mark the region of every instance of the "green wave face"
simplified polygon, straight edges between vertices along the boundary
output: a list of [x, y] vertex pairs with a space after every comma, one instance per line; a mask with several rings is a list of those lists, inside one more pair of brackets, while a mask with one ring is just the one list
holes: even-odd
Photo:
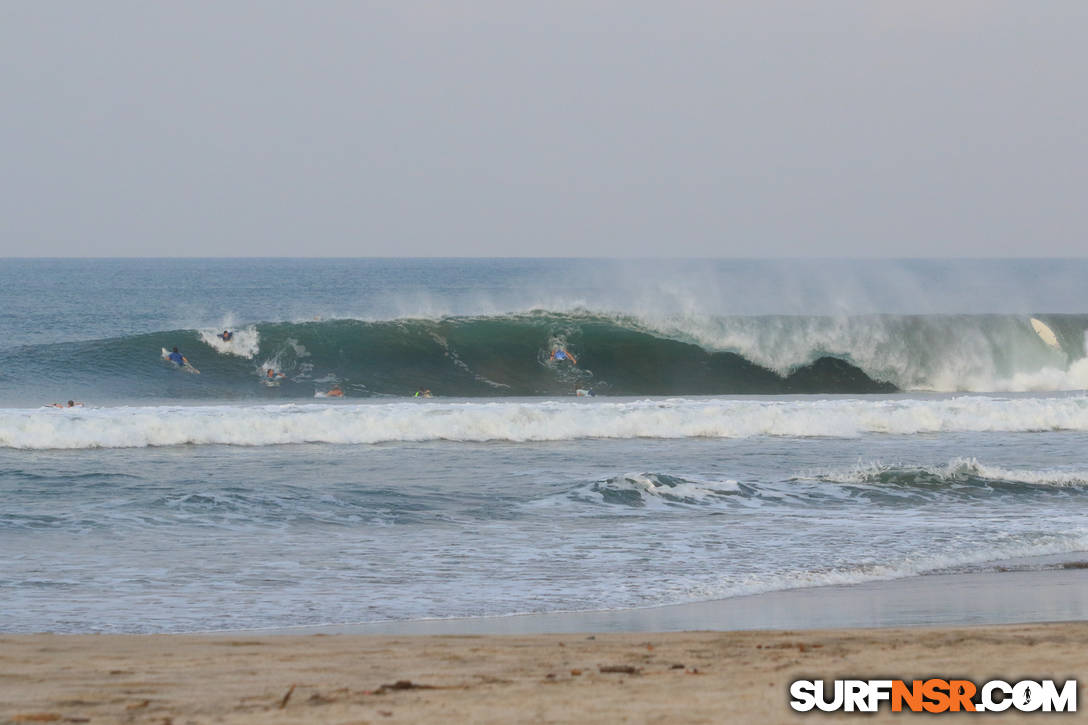
[[[347, 396], [410, 396], [422, 388], [444, 397], [572, 395], [579, 389], [598, 395], [690, 395], [719, 394], [888, 393], [900, 390], [974, 391], [1079, 389], [1083, 371], [1085, 316], [1044, 316], [1061, 343], [1060, 351], [1047, 346], [1033, 331], [1027, 316], [726, 317], [649, 322], [621, 315], [536, 312], [524, 314], [374, 321], [342, 320], [261, 323], [245, 327], [239, 337], [246, 346], [225, 350], [208, 330], [177, 330], [82, 342], [20, 347], [0, 352], [0, 392], [40, 388], [46, 396], [59, 387], [81, 394], [133, 398], [171, 398], [310, 397], [339, 384]], [[160, 348], [177, 346], [203, 374], [182, 376], [159, 357]], [[576, 362], [552, 359], [553, 351], [564, 349]], [[269, 368], [284, 375], [274, 386], [265, 377]]]
[[[896, 386], [876, 381], [843, 359], [823, 356], [782, 376], [734, 351], [713, 350], [646, 329], [633, 320], [597, 315], [536, 314], [380, 321], [337, 320], [294, 323], [264, 323], [253, 326], [260, 340], [251, 358], [225, 353], [202, 341], [199, 331], [171, 331], [84, 342], [25, 347], [4, 353], [0, 362], [9, 373], [0, 384], [31, 381], [93, 387], [105, 394], [129, 397], [203, 398], [208, 396], [309, 395], [338, 383], [349, 397], [381, 395], [408, 396], [423, 387], [446, 397], [569, 395], [579, 389], [610, 395], [724, 394], [728, 393], [891, 392]], [[181, 376], [160, 358], [160, 348], [178, 346], [202, 375]], [[262, 385], [268, 367], [287, 375], [273, 391]], [[565, 349], [576, 361], [551, 359], [553, 351]]]
[[[598, 316], [574, 316], [543, 313], [533, 315], [377, 322], [346, 321], [261, 325], [261, 355], [271, 354], [288, 375], [301, 370], [316, 378], [332, 376], [357, 392], [410, 396], [422, 386], [444, 396], [543, 395], [570, 394], [577, 389], [619, 395], [822, 392], [888, 392], [895, 386], [878, 383], [842, 360], [821, 359], [784, 377], [749, 361], [738, 353], [706, 350], [698, 345], [653, 334], [633, 322]], [[577, 363], [551, 359], [557, 349], [566, 350]]]

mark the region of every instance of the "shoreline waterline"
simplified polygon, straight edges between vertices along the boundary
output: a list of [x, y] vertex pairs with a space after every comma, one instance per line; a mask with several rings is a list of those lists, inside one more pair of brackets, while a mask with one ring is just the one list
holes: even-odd
[[261, 635], [347, 634], [352, 635], [523, 635], [592, 632], [669, 632], [692, 631], [794, 630], [955, 626], [985, 626], [1088, 621], [1088, 566], [1080, 557], [1067, 557], [1068, 565], [1051, 568], [934, 574], [853, 584], [797, 588], [707, 601], [613, 610], [547, 612], [476, 617], [439, 618], [195, 632], [208, 635], [251, 633]]

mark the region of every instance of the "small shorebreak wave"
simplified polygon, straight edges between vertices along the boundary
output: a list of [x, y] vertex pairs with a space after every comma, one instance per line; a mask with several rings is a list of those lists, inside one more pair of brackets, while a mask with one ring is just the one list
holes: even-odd
[[1021, 500], [1088, 495], [1088, 471], [1038, 470], [1017, 470], [985, 465], [972, 458], [956, 458], [944, 466], [922, 467], [873, 463], [847, 470], [806, 473], [783, 481], [758, 483], [729, 478], [712, 480], [667, 473], [627, 473], [577, 486], [561, 496], [574, 503], [624, 507], [634, 510], [650, 510], [675, 506], [750, 508], [769, 506], [825, 507], [829, 505], [860, 503], [901, 507], [907, 500], [919, 504], [938, 501], [979, 501], [1008, 496]]

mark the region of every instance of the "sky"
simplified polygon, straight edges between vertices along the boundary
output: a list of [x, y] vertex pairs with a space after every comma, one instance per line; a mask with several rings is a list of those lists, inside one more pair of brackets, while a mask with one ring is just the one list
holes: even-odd
[[993, 257], [1086, 256], [1088, 141], [1084, 132], [1088, 103], [1088, 4], [1080, 0], [841, 0], [660, 2], [643, 0], [316, 1], [240, 0], [177, 2], [0, 2], [0, 256], [274, 256]]

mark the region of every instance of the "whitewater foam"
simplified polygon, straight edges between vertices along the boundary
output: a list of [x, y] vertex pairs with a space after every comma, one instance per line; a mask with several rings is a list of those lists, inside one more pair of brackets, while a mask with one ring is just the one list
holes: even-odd
[[217, 353], [251, 359], [260, 351], [260, 337], [256, 326], [251, 325], [244, 328], [232, 330], [232, 338], [225, 342], [220, 336], [224, 330], [231, 328], [202, 329], [198, 331], [201, 342], [214, 349]]
[[823, 399], [805, 400], [671, 399], [607, 402], [602, 400], [509, 402], [405, 402], [377, 404], [307, 404], [226, 406], [85, 408], [80, 410], [0, 409], [0, 446], [19, 449], [99, 448], [213, 444], [255, 446], [300, 443], [368, 444], [398, 441], [552, 441], [597, 438], [743, 438], [756, 436], [851, 437], [872, 433], [896, 435], [948, 432], [1088, 431], [1088, 397], [1039, 398], [960, 397], [934, 400], [902, 399]]
[[628, 473], [592, 484], [589, 491], [597, 500], [607, 503], [617, 502], [640, 507], [703, 503], [719, 501], [740, 491], [736, 480], [712, 481], [702, 481], [659, 474]]
[[824, 356], [837, 357], [857, 366], [873, 379], [890, 381], [902, 390], [945, 392], [1022, 392], [1088, 389], [1088, 360], [1083, 359], [1084, 345], [1079, 337], [1068, 353], [1048, 347], [1033, 330], [1028, 316], [964, 316], [958, 315], [906, 316], [877, 315], [824, 317], [810, 316], [658, 316], [650, 315], [625, 323], [668, 338], [692, 342], [705, 349], [731, 352], [784, 376]]
[[687, 594], [687, 601], [706, 601], [785, 590], [894, 580], [927, 574], [966, 571], [998, 560], [1014, 560], [1051, 555], [1063, 555], [1088, 550], [1088, 529], [1063, 535], [1047, 535], [1036, 537], [1013, 536], [1004, 541], [987, 543], [986, 547], [936, 553], [931, 555], [905, 557], [898, 561], [884, 564], [860, 564], [853, 566], [775, 573], [760, 573], [734, 579], [727, 579], [715, 584], [693, 587]]

